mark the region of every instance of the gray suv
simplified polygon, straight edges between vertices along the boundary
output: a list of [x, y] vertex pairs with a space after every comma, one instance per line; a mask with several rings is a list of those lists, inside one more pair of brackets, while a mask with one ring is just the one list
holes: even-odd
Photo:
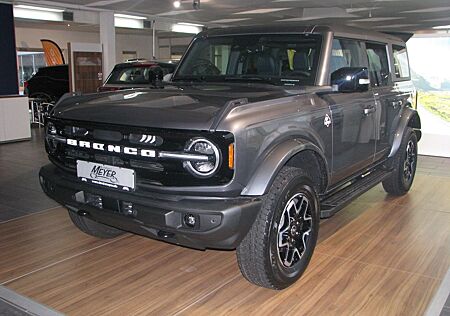
[[74, 224], [84, 232], [99, 237], [114, 237], [126, 231], [193, 248], [237, 249], [238, 264], [245, 278], [257, 285], [274, 289], [282, 289], [294, 283], [306, 269], [316, 245], [320, 219], [330, 217], [360, 195], [381, 182], [388, 194], [403, 195], [411, 188], [417, 163], [417, 143], [421, 136], [419, 116], [415, 110], [415, 91], [411, 82], [405, 42], [395, 36], [356, 29], [321, 26], [291, 26], [210, 29], [197, 35], [173, 75], [171, 82], [162, 89], [139, 89], [61, 98], [46, 123], [46, 148], [51, 163], [40, 170], [40, 180], [45, 193], [66, 207]]

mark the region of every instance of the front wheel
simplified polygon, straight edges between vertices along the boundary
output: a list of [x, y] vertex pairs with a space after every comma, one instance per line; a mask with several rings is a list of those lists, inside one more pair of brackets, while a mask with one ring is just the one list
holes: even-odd
[[279, 173], [271, 187], [268, 194], [264, 200], [259, 214], [250, 230], [237, 249], [237, 257], [239, 266], [242, 273], [247, 280], [259, 286], [280, 290], [292, 285], [304, 272], [312, 256], [317, 241], [319, 224], [319, 202], [312, 181], [303, 170], [291, 167], [284, 167]]
[[393, 170], [391, 176], [382, 182], [383, 187], [387, 193], [398, 196], [406, 194], [412, 186], [417, 166], [417, 137], [415, 132], [409, 127], [404, 133], [401, 144], [392, 162]]

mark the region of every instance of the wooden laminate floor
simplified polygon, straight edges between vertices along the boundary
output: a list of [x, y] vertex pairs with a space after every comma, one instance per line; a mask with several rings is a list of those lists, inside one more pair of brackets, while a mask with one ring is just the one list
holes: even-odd
[[377, 186], [330, 219], [323, 221], [320, 228], [320, 240], [310, 265], [301, 280], [286, 290], [277, 292], [256, 287], [250, 284], [239, 274], [234, 251], [198, 251], [175, 246], [129, 234], [110, 240], [95, 239], [80, 232], [72, 225], [65, 210], [59, 207], [6, 222], [0, 223], [0, 284], [69, 315], [265, 315], [422, 315], [450, 266], [450, 159], [421, 157], [414, 186], [408, 195], [399, 198], [387, 197], [381, 186]]

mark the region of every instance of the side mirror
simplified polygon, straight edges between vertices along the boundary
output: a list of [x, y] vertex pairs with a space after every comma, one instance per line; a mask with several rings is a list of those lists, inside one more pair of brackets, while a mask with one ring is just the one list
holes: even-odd
[[166, 74], [163, 78], [163, 82], [170, 82], [172, 78], [173, 73], [170, 73]]
[[163, 72], [161, 68], [159, 67], [152, 67], [149, 72], [149, 76], [148, 76], [150, 84], [156, 87], [159, 87], [161, 84], [162, 79], [163, 81]]
[[345, 67], [337, 70], [331, 74], [331, 83], [335, 88], [336, 91], [343, 92], [361, 92], [368, 91], [369, 86], [370, 82], [369, 78], [368, 69], [365, 67]]

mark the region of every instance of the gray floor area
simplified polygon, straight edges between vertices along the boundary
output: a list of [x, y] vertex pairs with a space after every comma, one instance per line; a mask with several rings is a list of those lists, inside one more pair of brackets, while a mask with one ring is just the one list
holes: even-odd
[[43, 143], [43, 129], [32, 128], [32, 140], [14, 143], [0, 145], [0, 222], [6, 221], [17, 217], [42, 211], [57, 206], [58, 204], [44, 195], [40, 187], [38, 179], [38, 172], [40, 167], [48, 162]]
[[0, 315], [20, 316], [24, 316], [33, 315], [31, 314], [30, 314], [24, 310], [5, 300], [0, 298]]
[[17, 293], [5, 287], [0, 286], [0, 316], [62, 316], [62, 314], [51, 309]]
[[440, 316], [450, 316], [450, 295], [449, 295], [445, 304], [442, 311], [441, 312]]

